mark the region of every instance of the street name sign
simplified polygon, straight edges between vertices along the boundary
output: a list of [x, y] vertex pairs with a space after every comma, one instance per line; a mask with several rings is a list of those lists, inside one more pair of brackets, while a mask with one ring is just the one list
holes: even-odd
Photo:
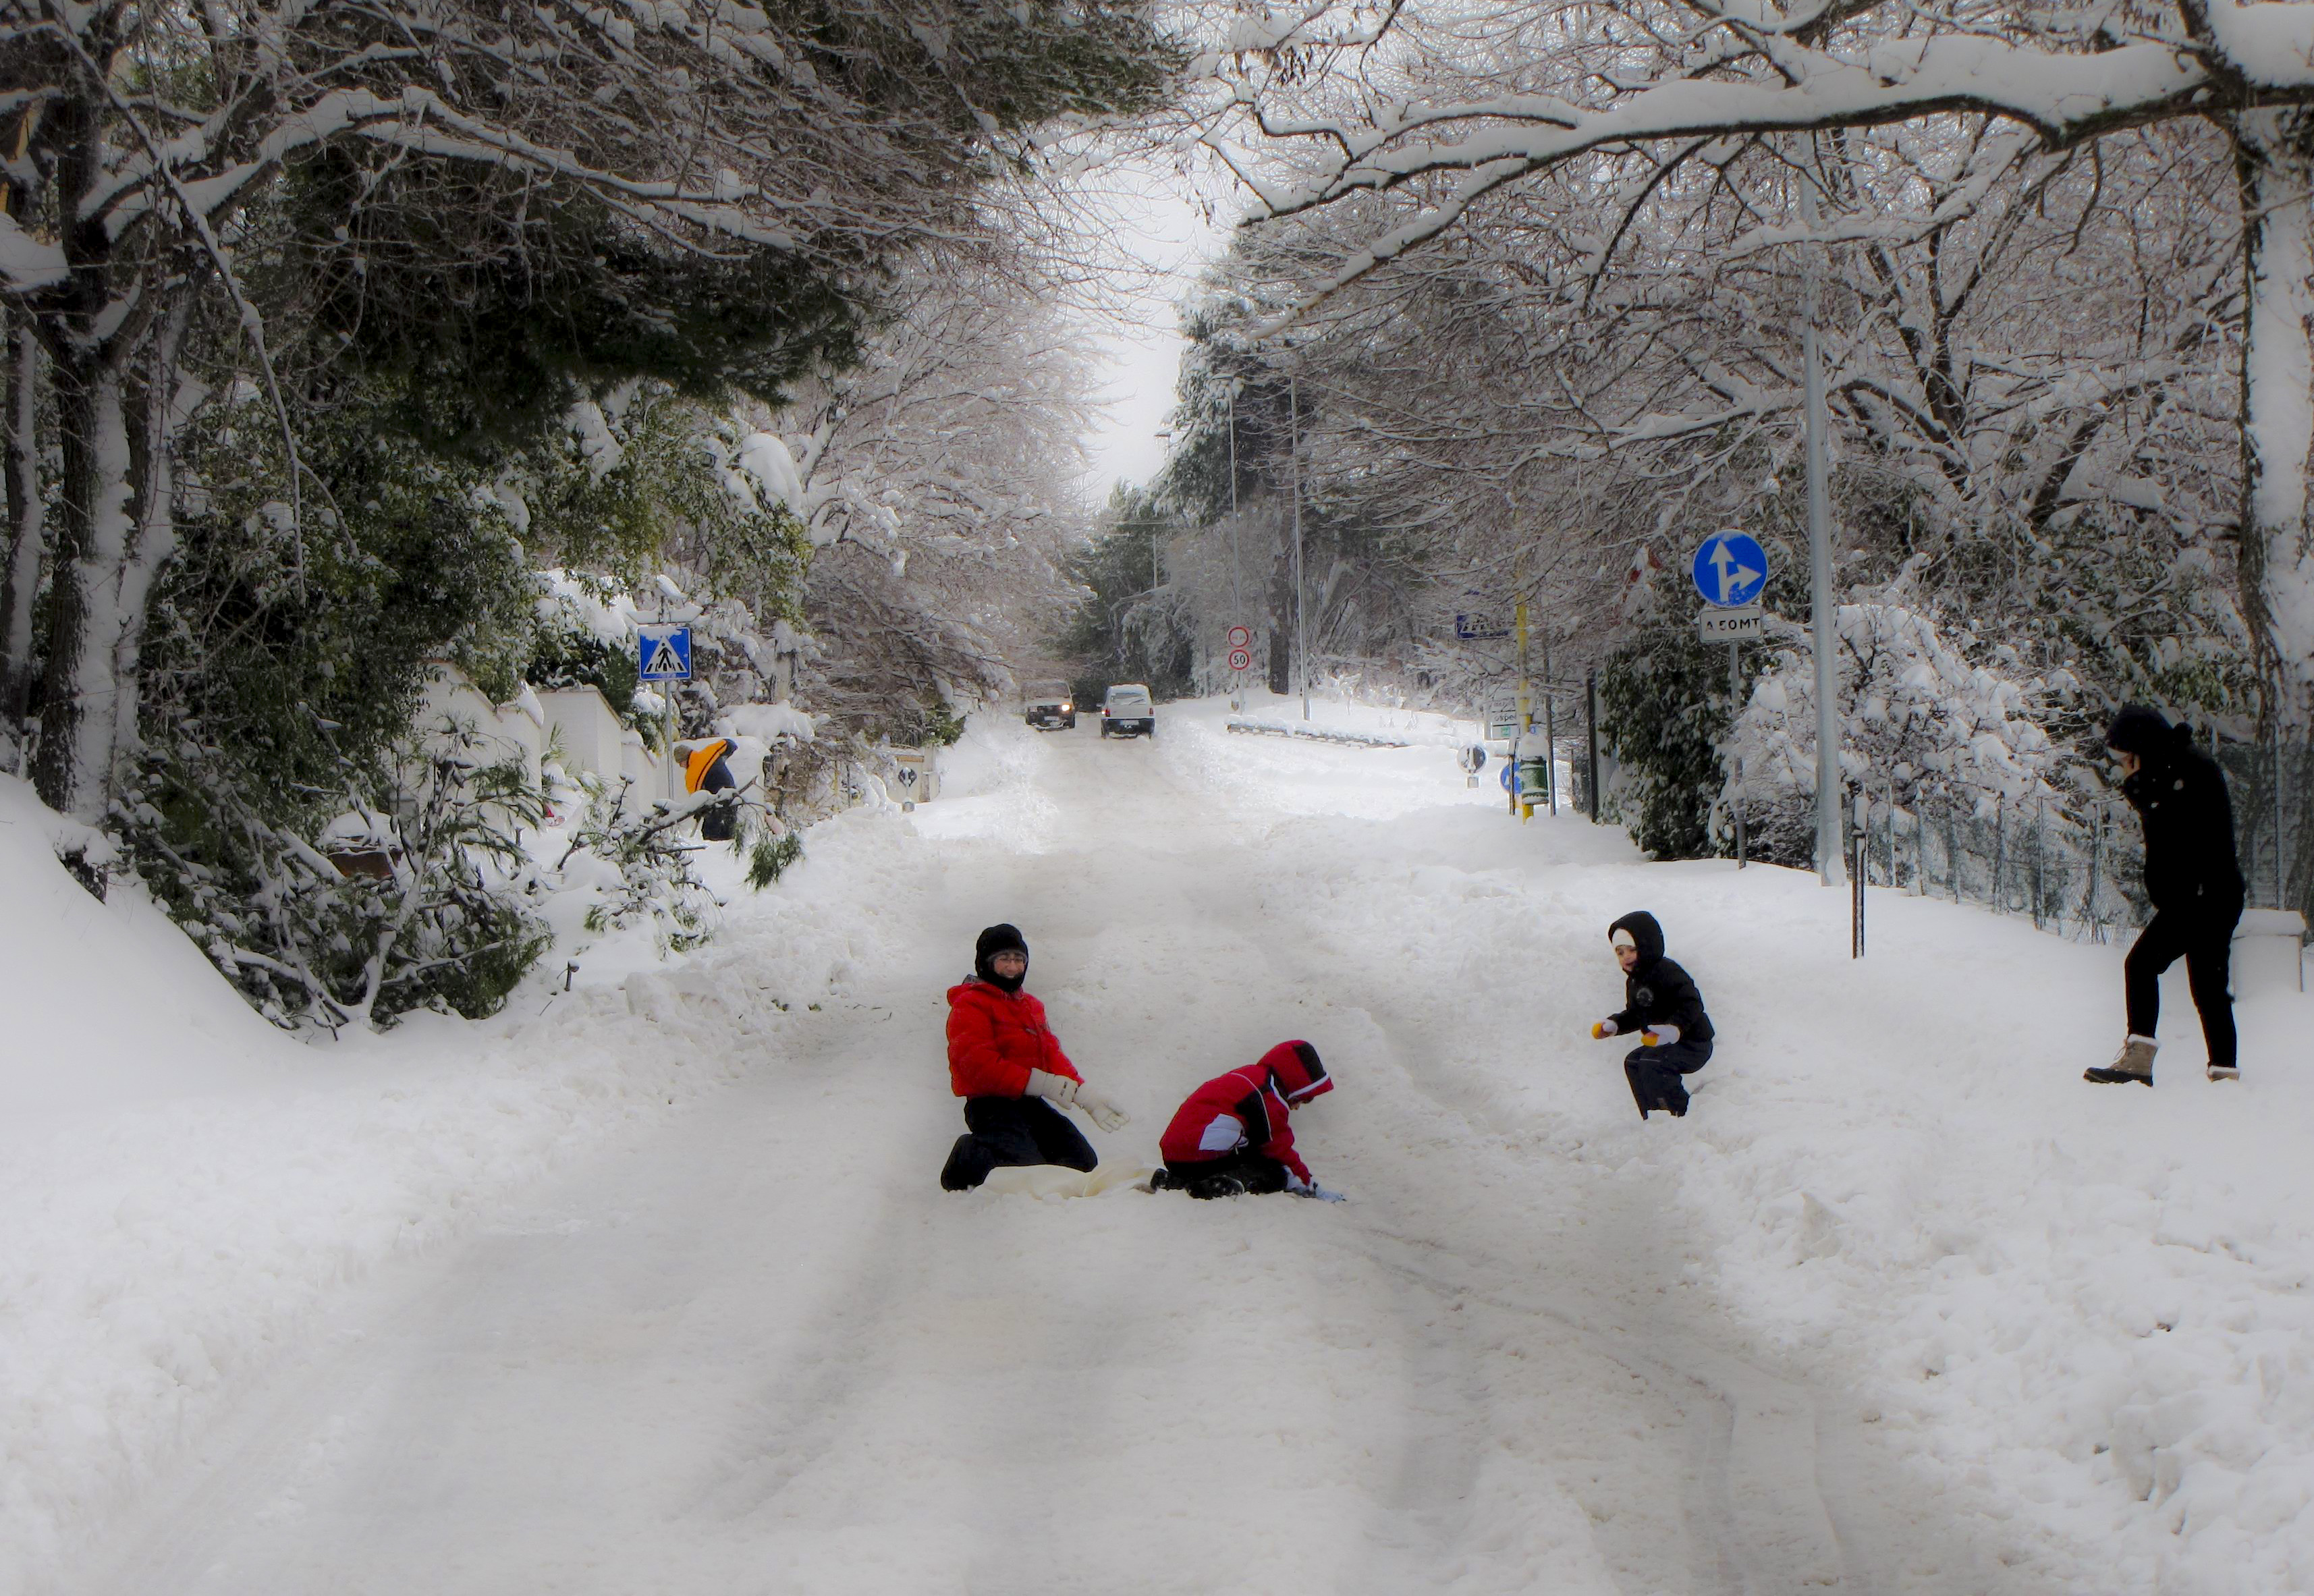
[[1497, 616], [1481, 613], [1458, 613], [1455, 618], [1457, 639], [1463, 641], [1488, 640], [1505, 639], [1512, 636], [1512, 629]]

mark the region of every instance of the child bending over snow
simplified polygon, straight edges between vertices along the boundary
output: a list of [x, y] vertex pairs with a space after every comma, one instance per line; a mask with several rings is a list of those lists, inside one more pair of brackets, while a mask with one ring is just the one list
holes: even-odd
[[[1651, 913], [1635, 912], [1616, 920], [1609, 929], [1609, 939], [1626, 978], [1625, 1009], [1592, 1027], [1594, 1039], [1640, 1032], [1644, 1045], [1627, 1054], [1624, 1071], [1644, 1121], [1652, 1108], [1683, 1117], [1690, 1099], [1682, 1078], [1702, 1068], [1711, 1056], [1714, 1032], [1696, 984], [1681, 966], [1665, 957], [1665, 936]], [[1675, 1034], [1666, 1045], [1660, 1038], [1666, 1028]]]
[[1164, 1167], [1152, 1177], [1152, 1189], [1179, 1189], [1198, 1199], [1291, 1192], [1331, 1202], [1343, 1201], [1342, 1195], [1319, 1186], [1294, 1149], [1289, 1112], [1331, 1089], [1333, 1083], [1312, 1045], [1297, 1039], [1273, 1047], [1257, 1063], [1211, 1080], [1194, 1090], [1177, 1113], [1160, 1141]]
[[1041, 1001], [1022, 990], [1029, 960], [1025, 941], [1015, 926], [1001, 924], [984, 930], [976, 943], [974, 974], [949, 991], [948, 1051], [952, 1089], [963, 1101], [967, 1133], [957, 1140], [941, 1175], [941, 1186], [951, 1191], [979, 1187], [996, 1167], [1053, 1164], [1090, 1172], [1099, 1160], [1084, 1137], [1053, 1105], [1078, 1107], [1106, 1133], [1125, 1124], [1126, 1114], [1087, 1086], [1052, 1034]]

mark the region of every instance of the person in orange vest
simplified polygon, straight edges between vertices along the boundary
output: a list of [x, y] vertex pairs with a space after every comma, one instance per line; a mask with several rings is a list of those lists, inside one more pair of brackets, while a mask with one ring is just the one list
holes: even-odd
[[[687, 793], [729, 791], [737, 787], [728, 760], [734, 745], [727, 738], [714, 737], [692, 746], [684, 765]], [[709, 841], [730, 841], [736, 833], [736, 807], [727, 802], [706, 810], [702, 816], [702, 837]]]

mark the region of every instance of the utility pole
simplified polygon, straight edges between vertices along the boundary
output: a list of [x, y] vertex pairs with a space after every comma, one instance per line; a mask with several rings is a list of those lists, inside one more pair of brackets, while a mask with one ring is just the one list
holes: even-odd
[[[1241, 379], [1232, 376], [1227, 392], [1228, 411], [1228, 464], [1230, 482], [1230, 525], [1229, 539], [1232, 559], [1232, 588], [1231, 627], [1247, 624], [1241, 595], [1238, 470], [1235, 439], [1235, 401]], [[1242, 692], [1237, 691], [1241, 674], [1232, 669], [1230, 679], [1232, 684], [1232, 709], [1241, 712], [1244, 706]]]
[[[1812, 639], [1816, 718], [1816, 852], [1821, 884], [1829, 887], [1841, 880], [1844, 843], [1841, 824], [1835, 606], [1833, 586], [1826, 439], [1828, 419], [1820, 334], [1820, 245], [1812, 238], [1805, 246], [1804, 287], [1805, 428], [1811, 569]], [[1803, 218], [1812, 234], [1818, 218], [1812, 169], [1798, 173]]]
[[1239, 532], [1237, 521], [1239, 510], [1238, 471], [1235, 436], [1234, 408], [1240, 380], [1232, 376], [1228, 392], [1228, 452], [1230, 491], [1232, 624], [1244, 624], [1240, 589]]
[[1310, 719], [1304, 591], [1301, 466], [1298, 447], [1298, 388], [1296, 376], [1289, 372], [1289, 451], [1292, 460], [1292, 516], [1295, 674], [1304, 721]]

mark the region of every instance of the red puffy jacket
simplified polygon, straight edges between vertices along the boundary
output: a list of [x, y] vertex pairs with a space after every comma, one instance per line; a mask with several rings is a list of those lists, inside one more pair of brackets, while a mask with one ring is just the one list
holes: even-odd
[[1333, 1084], [1313, 1048], [1304, 1041], [1289, 1041], [1271, 1048], [1258, 1063], [1211, 1080], [1196, 1089], [1179, 1108], [1161, 1138], [1161, 1153], [1169, 1165], [1194, 1164], [1250, 1150], [1286, 1165], [1297, 1190], [1312, 1185], [1312, 1174], [1295, 1151], [1288, 1116], [1292, 1108], [1332, 1089]]
[[950, 1011], [946, 1027], [952, 1090], [959, 1098], [987, 1096], [1019, 1098], [1027, 1092], [1030, 1069], [1082, 1080], [1048, 1027], [1042, 1001], [1024, 991], [1012, 994], [975, 977], [947, 991]]

